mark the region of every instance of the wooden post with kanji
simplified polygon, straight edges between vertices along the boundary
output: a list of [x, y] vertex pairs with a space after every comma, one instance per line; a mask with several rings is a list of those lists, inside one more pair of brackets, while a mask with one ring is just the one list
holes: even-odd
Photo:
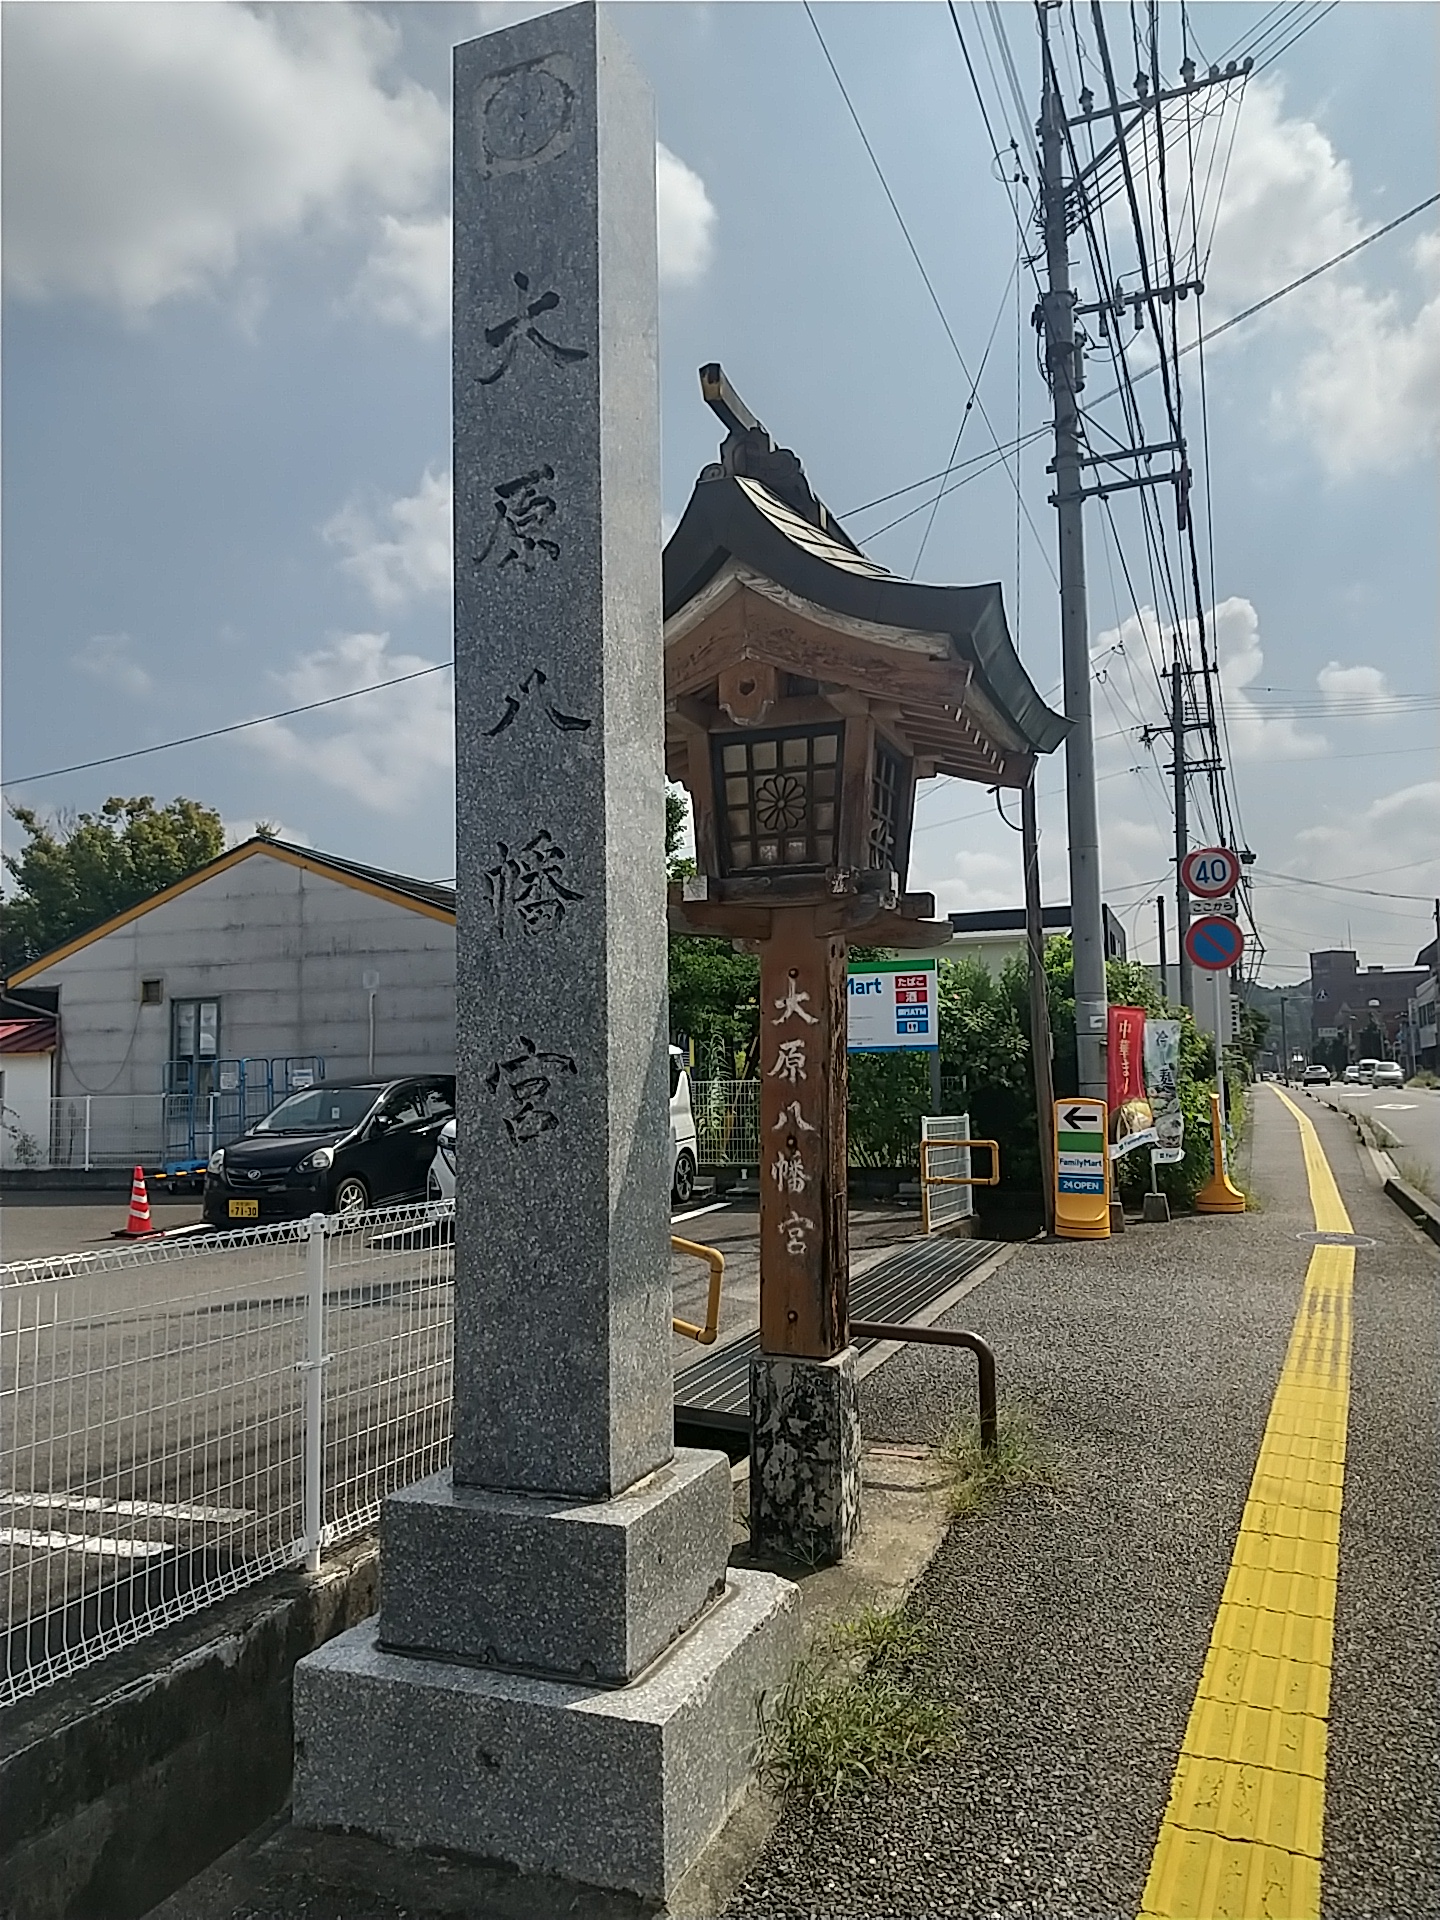
[[771, 937], [761, 944], [760, 1015], [760, 1222], [761, 1344], [766, 1353], [829, 1359], [848, 1345], [848, 1223], [846, 1199], [846, 941], [838, 935], [816, 937], [814, 908], [790, 908], [774, 912]]

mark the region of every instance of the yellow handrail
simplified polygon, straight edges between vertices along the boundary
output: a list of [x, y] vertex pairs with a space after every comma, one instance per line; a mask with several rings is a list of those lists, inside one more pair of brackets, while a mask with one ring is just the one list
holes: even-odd
[[[999, 1142], [988, 1139], [945, 1139], [931, 1138], [921, 1142], [921, 1175], [923, 1183], [929, 1185], [941, 1184], [971, 1186], [985, 1185], [989, 1186], [998, 1185], [1000, 1180], [999, 1161]], [[990, 1150], [992, 1157], [991, 1173], [986, 1177], [968, 1177], [933, 1175], [929, 1172], [927, 1154], [933, 1148], [957, 1148], [961, 1147], [983, 1147]]]
[[718, 1250], [671, 1235], [671, 1250], [706, 1261], [710, 1268], [710, 1281], [705, 1324], [701, 1327], [678, 1318], [671, 1319], [673, 1330], [702, 1344], [713, 1344], [717, 1337], [722, 1285], [725, 1263], [724, 1255]]

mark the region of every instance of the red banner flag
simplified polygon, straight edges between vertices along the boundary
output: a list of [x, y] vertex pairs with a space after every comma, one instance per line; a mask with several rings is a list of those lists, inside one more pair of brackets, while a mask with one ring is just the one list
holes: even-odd
[[1112, 1005], [1108, 1011], [1107, 1079], [1112, 1138], [1116, 1139], [1152, 1127], [1153, 1117], [1145, 1091], [1143, 1068], [1145, 1013], [1141, 1008]]

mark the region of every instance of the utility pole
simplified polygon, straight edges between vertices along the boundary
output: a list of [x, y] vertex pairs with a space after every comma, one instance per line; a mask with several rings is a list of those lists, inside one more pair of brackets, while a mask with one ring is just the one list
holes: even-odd
[[1194, 1011], [1193, 968], [1185, 943], [1190, 921], [1190, 900], [1182, 875], [1183, 862], [1188, 852], [1187, 767], [1183, 705], [1183, 671], [1179, 655], [1177, 635], [1176, 654], [1172, 666], [1171, 710], [1176, 878], [1176, 896], [1179, 986], [1181, 1005]]
[[1281, 1075], [1283, 1083], [1288, 1084], [1290, 1079], [1290, 1057], [1288, 1045], [1287, 1004], [1283, 988], [1280, 995], [1281, 1041]]
[[1082, 451], [1078, 394], [1084, 380], [1075, 327], [1075, 296], [1071, 289], [1063, 163], [1067, 127], [1049, 50], [1048, 6], [1039, 12], [1044, 61], [1039, 132], [1041, 147], [1041, 212], [1048, 285], [1041, 301], [1048, 379], [1054, 403], [1054, 454], [1060, 583], [1064, 710], [1072, 725], [1065, 745], [1069, 867], [1079, 1094], [1101, 1100], [1107, 1097], [1105, 1048], [1108, 1018], [1101, 899], [1083, 520]]
[[1036, 1104], [1046, 1230], [1052, 1236], [1055, 1230], [1055, 1184], [1052, 1164], [1054, 1095], [1052, 1058], [1053, 1043], [1044, 960], [1044, 933], [1038, 845], [1038, 829], [1034, 768], [1021, 792], [1024, 877], [1032, 1067]]
[[1163, 893], [1156, 898], [1158, 934], [1158, 952], [1161, 996], [1168, 999], [1170, 994], [1170, 984], [1167, 954], [1165, 900]]

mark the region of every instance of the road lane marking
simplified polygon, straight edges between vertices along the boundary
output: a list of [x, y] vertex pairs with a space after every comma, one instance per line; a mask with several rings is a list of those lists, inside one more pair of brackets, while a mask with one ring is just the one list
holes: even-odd
[[722, 1200], [710, 1203], [685, 1212], [670, 1215], [672, 1225], [718, 1211], [724, 1210], [729, 1206], [730, 1202]]
[[148, 1542], [112, 1536], [77, 1534], [16, 1528], [0, 1528], [0, 1544], [38, 1552], [78, 1552], [118, 1558], [147, 1558], [173, 1551], [173, 1543], [165, 1541]]
[[94, 1496], [78, 1496], [64, 1492], [46, 1493], [0, 1492], [0, 1504], [12, 1507], [40, 1508], [128, 1517], [165, 1519], [191, 1523], [224, 1523], [237, 1522], [251, 1517], [248, 1510], [135, 1500], [115, 1500]]
[[[1261, 1447], [1142, 1899], [1141, 1920], [1318, 1920], [1324, 1823], [1324, 1786], [1349, 1391], [1354, 1247], [1326, 1244], [1315, 1247]], [[1352, 1225], [1312, 1121], [1278, 1089], [1273, 1089], [1299, 1125], [1312, 1210], [1318, 1232], [1352, 1233]]]

